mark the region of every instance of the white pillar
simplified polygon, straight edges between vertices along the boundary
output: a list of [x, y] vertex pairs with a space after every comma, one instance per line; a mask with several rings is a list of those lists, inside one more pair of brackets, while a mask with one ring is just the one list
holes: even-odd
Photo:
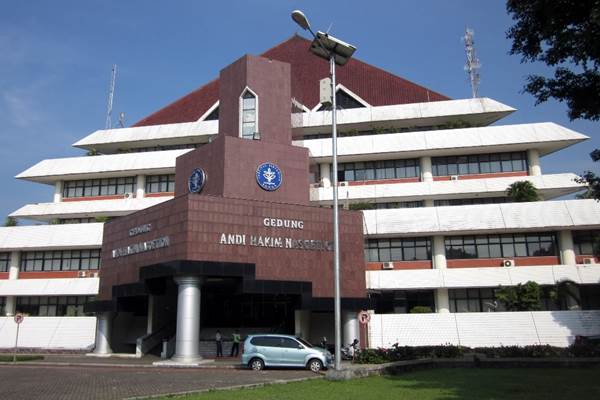
[[200, 362], [202, 358], [199, 353], [200, 310], [201, 292], [200, 288], [202, 281], [201, 277], [191, 276], [175, 277], [174, 279], [178, 286], [177, 322], [176, 339], [176, 349], [172, 361], [179, 363], [192, 364]]
[[433, 207], [434, 205], [434, 200], [432, 199], [425, 199], [424, 202], [424, 206], [427, 207]]
[[[9, 270], [9, 280], [14, 280], [18, 279], [19, 273], [20, 255], [20, 251], [12, 251], [10, 255]], [[17, 298], [16, 296], [6, 296], [5, 313], [6, 316], [13, 316], [17, 312], [16, 308]]]
[[145, 195], [145, 182], [146, 178], [145, 175], [137, 175], [136, 186], [136, 198], [143, 198]]
[[98, 356], [109, 356], [112, 352], [110, 342], [113, 314], [112, 312], [99, 312], [97, 316], [96, 339], [95, 344], [94, 354]]
[[534, 176], [538, 176], [542, 175], [541, 170], [539, 155], [539, 151], [536, 149], [529, 149], [527, 153], [528, 159], [529, 171], [529, 175]]
[[[432, 256], [433, 268], [438, 269], [447, 269], [447, 262], [445, 252], [444, 236], [437, 235], [432, 238]], [[436, 313], [449, 313], [449, 302], [448, 289], [444, 288], [439, 288], [435, 290], [435, 295]]]
[[347, 345], [353, 342], [354, 339], [360, 339], [360, 335], [359, 324], [356, 311], [343, 311], [342, 314], [343, 338], [342, 345]]
[[147, 324], [146, 333], [149, 334], [153, 332], [154, 314], [155, 296], [149, 293], [148, 297], [147, 320]]
[[426, 182], [432, 182], [433, 180], [432, 169], [431, 157], [427, 156], [425, 156], [420, 158], [421, 180], [421, 181]]
[[295, 310], [295, 335], [305, 340], [310, 341], [310, 333], [311, 311], [309, 310]]
[[561, 264], [566, 265], [576, 265], [576, 259], [573, 242], [572, 231], [568, 230], [559, 231], [559, 238], [560, 260]]
[[56, 182], [55, 183], [55, 188], [54, 192], [53, 201], [55, 203], [61, 202], [62, 201], [63, 181], [58, 181]]
[[323, 164], [319, 164], [320, 171], [320, 175], [322, 187], [327, 188], [331, 187], [330, 164], [326, 163], [321, 163]]

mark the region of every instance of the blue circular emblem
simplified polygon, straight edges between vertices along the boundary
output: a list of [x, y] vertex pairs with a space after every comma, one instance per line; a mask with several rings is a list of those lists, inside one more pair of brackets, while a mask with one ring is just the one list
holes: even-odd
[[188, 180], [188, 188], [190, 193], [200, 193], [200, 192], [205, 184], [206, 180], [206, 174], [202, 169], [198, 168], [194, 169]]
[[259, 165], [256, 171], [256, 179], [259, 186], [265, 190], [269, 191], [273, 191], [278, 189], [281, 185], [282, 181], [282, 174], [280, 169], [275, 164], [267, 162]]

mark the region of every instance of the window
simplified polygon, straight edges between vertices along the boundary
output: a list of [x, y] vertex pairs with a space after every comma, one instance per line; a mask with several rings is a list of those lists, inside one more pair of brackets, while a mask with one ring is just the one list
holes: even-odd
[[445, 244], [446, 258], [451, 259], [484, 258], [504, 258], [542, 256], [557, 256], [557, 242], [555, 233], [529, 233], [525, 234], [486, 235], [470, 236], [454, 236], [445, 238]]
[[146, 176], [146, 180], [145, 189], [146, 193], [154, 193], [175, 192], [175, 174], [169, 175], [156, 175]]
[[354, 181], [375, 180], [420, 177], [420, 167], [418, 159], [405, 159], [403, 160], [392, 160], [365, 162], [345, 163], [338, 164], [338, 181]]
[[512, 202], [511, 198], [503, 197], [489, 197], [485, 198], [472, 198], [452, 199], [434, 200], [434, 206], [452, 206], [471, 205], [490, 204], [494, 204]]
[[204, 121], [214, 120], [218, 120], [219, 118], [219, 108], [218, 106], [212, 110], [204, 119]]
[[99, 221], [94, 217], [90, 217], [92, 218], [66, 218], [58, 219], [58, 224], [69, 224], [88, 223], [94, 223]]
[[418, 260], [431, 260], [431, 244], [429, 238], [397, 238], [395, 239], [371, 239], [367, 240], [365, 251], [365, 258], [367, 262], [411, 261]]
[[2, 252], [4, 253], [0, 253], [0, 272], [7, 272], [9, 271], [10, 261], [10, 253]]
[[89, 197], [111, 195], [123, 195], [126, 193], [134, 193], [135, 177], [122, 177], [120, 178], [96, 179], [85, 180], [67, 181], [64, 182], [63, 193], [63, 198]]
[[470, 288], [466, 289], [449, 289], [450, 312], [468, 312], [497, 311], [500, 305], [495, 300], [495, 289], [491, 288]]
[[[594, 245], [600, 238], [600, 231], [573, 231], [573, 236], [574, 250], [577, 255], [594, 255]], [[0, 265], [1, 267], [1, 260]]]
[[376, 209], [385, 209], [408, 208], [418, 208], [423, 207], [424, 203], [423, 201], [408, 201], [404, 202], [397, 202], [379, 203], [375, 203], [374, 205]]
[[84, 307], [86, 303], [94, 300], [94, 296], [32, 296], [28, 297], [17, 297], [17, 312], [24, 313], [33, 316], [84, 316]]
[[21, 256], [20, 271], [28, 272], [37, 271], [63, 271], [86, 270], [96, 270], [100, 268], [100, 249], [88, 249], [86, 250], [74, 250], [42, 251], [22, 252]]
[[257, 131], [257, 100], [255, 95], [248, 89], [242, 94], [241, 103], [241, 137], [245, 139], [254, 139], [254, 135]]
[[0, 316], [4, 316], [6, 313], [6, 297], [0, 297]]
[[[336, 107], [338, 110], [358, 108], [363, 108], [366, 106], [360, 102], [353, 97], [342, 89], [337, 88], [336, 93]], [[333, 105], [329, 104], [327, 106], [321, 105], [316, 111], [326, 111], [324, 110], [330, 111]]]
[[526, 152], [512, 152], [506, 153], [485, 154], [462, 156], [432, 157], [432, 172], [434, 176], [466, 175], [473, 174], [480, 174], [504, 172], [527, 171], [528, 166]]

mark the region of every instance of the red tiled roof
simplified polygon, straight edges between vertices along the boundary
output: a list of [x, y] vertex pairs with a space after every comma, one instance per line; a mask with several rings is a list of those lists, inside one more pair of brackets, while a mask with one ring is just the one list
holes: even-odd
[[[336, 69], [336, 80], [354, 93], [373, 106], [377, 106], [448, 100], [450, 98], [353, 58], [344, 66]], [[292, 96], [301, 103], [311, 109], [319, 103], [318, 81], [329, 75], [329, 63], [309, 52], [310, 41], [298, 35], [294, 35], [289, 39], [263, 53], [261, 56], [291, 64], [292, 86]], [[132, 126], [144, 126], [197, 121], [218, 100], [219, 92], [219, 80], [215, 79], [136, 123]]]

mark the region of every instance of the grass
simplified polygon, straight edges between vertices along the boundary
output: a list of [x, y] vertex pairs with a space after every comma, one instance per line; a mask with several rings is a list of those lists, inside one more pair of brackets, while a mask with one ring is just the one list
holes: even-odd
[[470, 369], [457, 368], [453, 369], [436, 369], [417, 371], [396, 376], [372, 377], [343, 382], [332, 382], [324, 380], [316, 380], [267, 386], [253, 389], [214, 391], [199, 395], [183, 397], [187, 400], [217, 400], [221, 399], [268, 400], [323, 399], [332, 400], [368, 400], [372, 399], [381, 400], [388, 399], [451, 400], [455, 399], [488, 400], [495, 399], [502, 400], [519, 399], [528, 400], [577, 399], [600, 399], [600, 368], [578, 369], [573, 368], [515, 369]]
[[[17, 355], [16, 360], [18, 362], [26, 361], [43, 360], [44, 358], [43, 356], [39, 355]], [[13, 360], [13, 355], [0, 355], [0, 362], [12, 362]]]

